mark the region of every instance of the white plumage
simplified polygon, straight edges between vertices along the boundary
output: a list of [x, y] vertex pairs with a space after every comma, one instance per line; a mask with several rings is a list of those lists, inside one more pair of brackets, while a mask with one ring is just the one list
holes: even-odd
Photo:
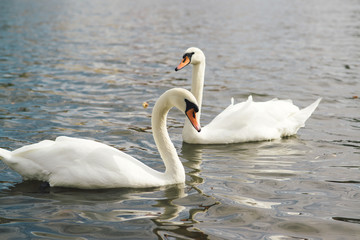
[[[8, 166], [22, 175], [25, 180], [36, 180], [49, 182], [50, 186], [70, 187], [87, 189], [129, 187], [149, 187], [180, 183], [185, 182], [185, 172], [182, 164], [178, 157], [177, 153], [168, 135], [166, 127], [166, 117], [169, 110], [174, 106], [185, 112], [193, 107], [197, 111], [197, 103], [195, 98], [189, 91], [178, 88], [174, 88], [164, 93], [158, 100], [153, 109], [152, 124], [154, 138], [160, 154], [165, 164], [166, 172], [159, 172], [149, 167], [131, 156], [112, 147], [95, 141], [61, 136], [54, 141], [50, 140], [46, 140], [33, 144], [22, 147], [11, 152], [4, 149], [0, 149], [0, 156]], [[185, 99], [194, 104], [189, 107]], [[194, 118], [194, 127], [199, 127], [196, 122], [196, 118]]]
[[[275, 99], [264, 102], [254, 102], [250, 95], [247, 101], [235, 104], [233, 99], [231, 99], [231, 104], [216, 117], [198, 133], [192, 129], [190, 123], [186, 119], [183, 131], [183, 141], [188, 143], [199, 144], [225, 144], [243, 142], [270, 140], [292, 135], [296, 134], [299, 129], [304, 126], [306, 121], [311, 115], [318, 105], [322, 98], [320, 98], [307, 107], [301, 110], [293, 104], [291, 100], [281, 100]], [[175, 70], [179, 70], [191, 63], [193, 65], [192, 82], [191, 90], [198, 102], [200, 110], [197, 114], [200, 120], [205, 70], [205, 56], [200, 49], [192, 47], [186, 50], [182, 61]]]

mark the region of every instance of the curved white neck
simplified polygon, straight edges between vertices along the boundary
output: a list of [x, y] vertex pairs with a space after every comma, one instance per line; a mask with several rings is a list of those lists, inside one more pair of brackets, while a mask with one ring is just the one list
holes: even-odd
[[165, 173], [165, 177], [174, 183], [185, 182], [185, 171], [183, 166], [177, 154], [177, 152], [171, 140], [167, 131], [166, 123], [167, 119], [167, 115], [169, 111], [173, 106], [170, 105], [168, 99], [170, 96], [163, 94], [157, 101], [153, 109], [152, 116], [152, 126], [153, 136], [157, 147], [161, 157], [164, 162], [166, 170]]

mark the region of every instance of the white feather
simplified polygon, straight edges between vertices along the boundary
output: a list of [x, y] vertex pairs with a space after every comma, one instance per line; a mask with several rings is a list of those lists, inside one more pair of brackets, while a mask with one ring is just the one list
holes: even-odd
[[8, 166], [22, 175], [24, 179], [30, 179], [50, 182], [50, 186], [70, 187], [87, 189], [129, 187], [152, 187], [185, 182], [185, 172], [182, 164], [177, 155], [176, 149], [171, 142], [166, 129], [166, 117], [169, 110], [174, 106], [184, 112], [186, 109], [184, 98], [196, 104], [196, 100], [190, 92], [184, 89], [175, 88], [164, 93], [158, 100], [153, 109], [152, 125], [154, 138], [160, 154], [165, 164], [166, 172], [159, 172], [151, 168], [127, 154], [107, 145], [91, 140], [60, 136], [54, 141], [50, 140], [46, 140], [30, 145], [22, 147], [11, 152], [0, 148], [0, 156]]
[[[193, 130], [190, 123], [186, 118], [183, 133], [183, 140], [188, 143], [201, 144], [223, 144], [253, 141], [259, 141], [275, 139], [296, 134], [299, 129], [305, 125], [305, 122], [316, 108], [321, 100], [320, 98], [308, 107], [301, 110], [293, 104], [291, 100], [281, 100], [275, 99], [264, 102], [254, 102], [251, 95], [247, 101], [235, 104], [233, 98], [231, 98], [231, 104], [211, 121], [209, 124], [202, 128], [202, 131], [199, 133]], [[198, 101], [199, 106], [201, 110], [205, 70], [205, 56], [200, 49], [192, 47], [187, 49], [185, 53], [192, 53], [191, 64], [193, 65], [192, 84], [191, 90]], [[201, 111], [197, 115], [200, 118]]]

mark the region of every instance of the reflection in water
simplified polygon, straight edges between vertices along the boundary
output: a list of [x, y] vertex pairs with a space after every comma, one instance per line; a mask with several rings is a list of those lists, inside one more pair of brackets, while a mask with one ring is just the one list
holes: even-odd
[[[284, 180], [302, 172], [301, 171], [293, 169], [295, 163], [293, 159], [306, 154], [310, 151], [310, 148], [302, 141], [296, 137], [292, 137], [286, 139], [273, 141], [244, 143], [227, 145], [194, 145], [183, 143], [182, 148], [182, 156], [190, 161], [186, 164], [191, 168], [207, 170], [210, 169], [209, 165], [218, 166], [213, 169], [220, 174], [228, 172], [232, 172], [232, 176], [236, 172], [242, 175], [251, 175], [252, 180], [265, 177], [276, 178]], [[207, 161], [200, 168], [203, 158]], [[202, 178], [199, 183], [204, 183]], [[200, 175], [195, 171], [196, 175]], [[234, 173], [234, 167], [236, 168]]]
[[[296, 236], [319, 235], [325, 234], [336, 224], [332, 223], [325, 224], [321, 221], [316, 221], [320, 226], [315, 227], [303, 219], [314, 221], [314, 210], [321, 214], [319, 209], [330, 203], [313, 204], [317, 199], [332, 198], [328, 192], [328, 188], [337, 189], [336, 192], [348, 192], [351, 187], [342, 190], [337, 186], [331, 186], [327, 184], [315, 183], [311, 169], [303, 168], [307, 165], [314, 164], [324, 160], [318, 157], [318, 153], [312, 153], [313, 149], [308, 144], [297, 137], [292, 137], [285, 140], [264, 142], [236, 144], [227, 146], [219, 145], [212, 146], [183, 144], [181, 153], [184, 158], [194, 161], [197, 165], [201, 164], [200, 171], [196, 173], [202, 180], [198, 189], [215, 199], [221, 199], [221, 204], [213, 206], [204, 214], [199, 214], [196, 218], [198, 228], [204, 232], [217, 235], [211, 229], [223, 229], [222, 233], [226, 232], [225, 237], [238, 239], [240, 234], [236, 229], [259, 229], [259, 231], [249, 233], [242, 239], [248, 239], [250, 235], [255, 239], [261, 239], [265, 236], [255, 232], [267, 232], [268, 239], [288, 239], [288, 234], [277, 234], [277, 229], [281, 229], [287, 232], [292, 232]], [[348, 232], [349, 236], [355, 236], [358, 232], [356, 226], [342, 226]], [[348, 200], [354, 204], [359, 205], [352, 194]], [[215, 224], [218, 218], [223, 220], [224, 227]], [[337, 205], [334, 198], [331, 204]], [[336, 220], [341, 221], [339, 217], [335, 217]], [[260, 225], [257, 219], [262, 219]]]
[[[210, 208], [218, 204], [212, 197], [204, 195], [199, 188], [193, 186], [190, 190], [195, 190], [196, 196], [194, 193], [190, 194], [183, 198], [176, 198], [172, 199], [173, 197], [169, 199], [159, 200], [157, 206], [163, 206], [165, 210], [164, 214], [158, 218], [152, 220], [158, 226], [154, 231], [160, 238], [164, 239], [168, 239], [172, 237], [177, 238], [181, 238], [188, 239], [186, 238], [199, 239], [207, 239], [208, 235], [196, 228], [195, 224], [199, 222], [196, 219], [196, 214], [200, 213], [204, 213]], [[174, 210], [176, 210], [176, 214], [174, 214]], [[170, 215], [166, 214], [168, 211]], [[198, 193], [202, 195], [197, 195]], [[183, 206], [182, 204], [187, 204]]]
[[[12, 210], [12, 215], [18, 218], [6, 218], [6, 215], [0, 219], [1, 224], [10, 224], [14, 227], [20, 227], [22, 223], [32, 223], [36, 229], [41, 227], [42, 231], [32, 231], [33, 236], [46, 237], [59, 237], [64, 235], [83, 236], [96, 230], [96, 235], [100, 238], [126, 236], [136, 238], [152, 238], [149, 232], [149, 221], [153, 222], [152, 232], [161, 238], [174, 237], [187, 237], [192, 236], [198, 239], [204, 239], [207, 235], [194, 228], [195, 221], [194, 216], [200, 212], [206, 212], [212, 205], [216, 204], [214, 200], [203, 194], [200, 198], [196, 196], [196, 201], [191, 201], [191, 205], [185, 198], [193, 198], [195, 193], [199, 193], [199, 189], [195, 191], [189, 190], [182, 184], [160, 188], [138, 189], [79, 190], [63, 188], [49, 188], [47, 184], [35, 181], [25, 181], [16, 185], [5, 192], [1, 193], [0, 204], [6, 210], [8, 205]], [[13, 208], [10, 206], [18, 206]]]
[[[121, 237], [131, 239], [356, 239], [360, 234], [359, 169], [359, 99], [360, 5], [357, 0], [305, 1], [298, 0], [252, 1], [229, 0], [227, 5], [215, 1], [181, 1], [176, 4], [163, 0], [147, 1], [143, 0], [99, 1], [16, 1], [1, 1], [0, 15], [0, 147], [10, 149], [62, 135], [92, 139], [117, 147], [158, 170], [164, 169], [149, 128], [152, 105], [160, 94], [172, 87], [190, 88], [191, 73], [187, 71], [175, 73], [174, 68], [178, 63], [179, 52], [191, 46], [201, 47], [207, 57], [206, 81], [204, 91], [203, 122], [207, 123], [229, 104], [231, 96], [237, 101], [243, 101], [251, 93], [257, 101], [265, 101], [275, 97], [294, 99], [294, 103], [305, 106], [321, 95], [323, 102], [296, 137], [269, 142], [203, 146], [181, 144], [182, 113], [170, 112], [168, 126], [186, 170], [187, 178], [185, 186], [135, 190], [123, 189], [84, 191], [69, 189], [51, 189], [27, 182], [22, 183], [21, 177], [0, 162], [0, 239], [117, 239]], [[146, 100], [150, 106], [145, 110], [141, 104]]]
[[189, 144], [183, 142], [182, 145], [181, 152], [181, 156], [186, 159], [188, 161], [183, 163], [185, 167], [190, 168], [189, 174], [188, 174], [191, 178], [190, 182], [194, 185], [198, 185], [203, 183], [203, 179], [198, 175], [201, 173], [202, 153], [202, 148], [197, 148], [197, 145], [193, 145]]

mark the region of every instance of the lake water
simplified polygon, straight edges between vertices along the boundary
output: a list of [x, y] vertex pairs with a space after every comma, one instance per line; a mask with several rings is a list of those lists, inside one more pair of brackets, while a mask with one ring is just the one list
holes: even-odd
[[[296, 239], [360, 239], [360, 92], [360, 2], [356, 0], [230, 1], [144, 1], [35, 1], [1, 1], [0, 18], [0, 147], [11, 150], [46, 139], [53, 139], [58, 135], [95, 139], [120, 149], [158, 170], [164, 169], [153, 140], [150, 127], [151, 111], [155, 101], [164, 91], [173, 87], [190, 88], [191, 67], [178, 72], [174, 71], [186, 49], [192, 46], [201, 47], [207, 58], [202, 123], [206, 124], [229, 104], [232, 96], [237, 102], [244, 101], [251, 93], [256, 101], [265, 101], [273, 98], [292, 99], [297, 106], [305, 107], [321, 96], [323, 100], [297, 136], [281, 140], [228, 145], [206, 146], [182, 144], [181, 132], [184, 119], [183, 114], [176, 110], [170, 112], [168, 124], [170, 134], [186, 170], [186, 185], [150, 189], [121, 189], [89, 191], [57, 188], [43, 188], [36, 182], [24, 182], [21, 177], [0, 161], [0, 239], [262, 239], [273, 240]], [[141, 104], [146, 101], [150, 106], [145, 110]]]

